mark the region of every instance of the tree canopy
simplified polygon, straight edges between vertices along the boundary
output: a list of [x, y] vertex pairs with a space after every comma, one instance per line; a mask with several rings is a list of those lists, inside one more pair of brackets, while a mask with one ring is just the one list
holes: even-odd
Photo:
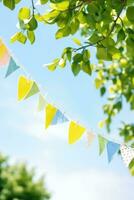
[[35, 173], [33, 169], [29, 171], [25, 164], [20, 164], [10, 165], [8, 161], [8, 158], [0, 154], [0, 200], [44, 200], [48, 200], [50, 199], [50, 195], [46, 188], [45, 187], [43, 178], [38, 179], [35, 177]]
[[[74, 75], [76, 76], [82, 71], [91, 76], [93, 75], [96, 88], [99, 89], [101, 97], [102, 96], [106, 95], [107, 102], [103, 107], [105, 118], [100, 124], [101, 127], [105, 125], [108, 131], [110, 131], [110, 126], [113, 118], [123, 109], [124, 103], [128, 103], [130, 106], [130, 110], [134, 110], [134, 55], [133, 51], [134, 45], [134, 0], [37, 0], [39, 1], [31, 0], [30, 6], [21, 7], [21, 0], [3, 0], [2, 3], [11, 10], [18, 8], [18, 32], [11, 37], [11, 43], [18, 41], [24, 44], [29, 40], [32, 45], [38, 36], [35, 37], [35, 33], [38, 28], [39, 23], [48, 24], [57, 24], [57, 30], [55, 34], [55, 38], [58, 39], [65, 37], [69, 37], [79, 32], [81, 36], [80, 39], [76, 38], [73, 39], [76, 45], [73, 47], [66, 47], [63, 51], [60, 58], [55, 59], [47, 66], [50, 71], [54, 71], [58, 67], [65, 68], [68, 62]], [[134, 146], [134, 124], [125, 122], [120, 125], [119, 134], [123, 137], [125, 142], [133, 146]], [[91, 62], [91, 57], [90, 50], [91, 46], [95, 48], [97, 63], [98, 64]], [[37, 6], [38, 3], [41, 7]], [[49, 7], [49, 11], [45, 11], [48, 9]]]

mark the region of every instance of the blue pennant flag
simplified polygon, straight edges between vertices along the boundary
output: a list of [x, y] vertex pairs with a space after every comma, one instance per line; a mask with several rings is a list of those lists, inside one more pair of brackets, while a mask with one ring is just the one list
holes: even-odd
[[55, 125], [59, 123], [63, 123], [69, 121], [65, 116], [60, 110], [57, 110], [56, 114], [52, 122], [52, 125]]
[[7, 71], [5, 77], [6, 78], [7, 77], [19, 68], [20, 68], [20, 65], [19, 67], [11, 56], [10, 60]]
[[110, 141], [108, 141], [107, 146], [107, 150], [108, 160], [110, 163], [114, 155], [120, 148], [120, 144], [115, 143]]

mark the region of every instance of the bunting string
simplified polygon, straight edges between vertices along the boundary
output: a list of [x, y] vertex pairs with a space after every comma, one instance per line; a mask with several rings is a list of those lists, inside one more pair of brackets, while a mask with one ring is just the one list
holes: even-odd
[[129, 165], [134, 158], [134, 148], [129, 147], [125, 144], [120, 144], [116, 142], [110, 140], [101, 135], [96, 134], [88, 128], [75, 120], [73, 120], [68, 116], [66, 112], [65, 112], [56, 105], [53, 103], [49, 103], [46, 99], [46, 94], [45, 97], [41, 89], [42, 87], [33, 79], [28, 77], [32, 77], [30, 76], [29, 76], [26, 69], [21, 65], [16, 62], [13, 55], [10, 52], [5, 44], [1, 38], [0, 41], [0, 68], [7, 67], [7, 72], [6, 70], [5, 79], [19, 69], [23, 71], [25, 75], [21, 75], [18, 80], [18, 101], [26, 100], [27, 99], [37, 94], [38, 94], [39, 97], [38, 102], [38, 110], [39, 112], [44, 111], [44, 125], [46, 129], [51, 125], [55, 125], [69, 122], [68, 137], [68, 142], [69, 144], [73, 144], [80, 140], [84, 134], [85, 133], [87, 133], [87, 137], [88, 145], [91, 145], [96, 137], [98, 138], [99, 154], [100, 155], [102, 155], [106, 148], [107, 152], [108, 162], [112, 161], [114, 155], [115, 155], [120, 149], [122, 158], [126, 166], [129, 167]]

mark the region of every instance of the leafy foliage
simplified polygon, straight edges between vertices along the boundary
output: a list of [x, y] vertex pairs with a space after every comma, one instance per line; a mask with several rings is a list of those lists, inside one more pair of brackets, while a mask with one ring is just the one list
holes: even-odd
[[39, 179], [40, 180], [35, 180], [35, 175], [34, 170], [29, 171], [25, 165], [24, 164], [10, 165], [9, 165], [7, 157], [6, 157], [1, 154], [0, 155], [0, 199], [3, 200], [30, 200], [28, 199], [35, 200], [46, 200], [50, 199], [50, 195], [44, 186], [44, 182], [43, 178]]
[[[39, 23], [48, 24], [56, 24], [58, 28], [55, 34], [55, 38], [58, 39], [73, 35], [79, 31], [85, 42], [83, 42], [76, 38], [72, 39], [77, 47], [68, 47], [64, 49], [61, 58], [54, 59], [52, 63], [48, 64], [47, 66], [50, 71], [54, 71], [57, 67], [64, 68], [68, 62], [71, 67], [72, 72], [76, 76], [82, 71], [89, 75], [96, 74], [95, 83], [96, 88], [100, 90], [100, 95], [103, 96], [108, 93], [108, 103], [102, 107], [106, 116], [106, 117], [101, 124], [106, 125], [108, 131], [110, 131], [110, 125], [114, 116], [118, 114], [123, 108], [124, 102], [128, 102], [131, 110], [134, 110], [134, 55], [133, 51], [134, 43], [134, 0], [57, 0], [39, 0], [38, 3], [45, 11], [45, 6], [50, 7], [49, 12], [40, 13], [37, 8], [34, 0], [31, 0], [32, 7], [26, 7], [20, 8], [18, 12], [19, 32], [11, 37], [11, 42], [18, 41], [25, 44], [28, 39], [32, 45], [35, 41], [35, 32], [38, 27]], [[134, 132], [131, 131], [131, 137], [128, 137], [131, 129], [133, 130], [133, 125], [129, 124], [125, 124], [121, 130], [120, 135], [123, 136], [125, 141], [132, 144], [134, 140]], [[20, 0], [3, 0], [3, 4], [7, 7], [12, 10], [16, 7]], [[94, 47], [96, 51], [96, 57], [98, 61], [98, 65], [91, 62], [90, 47]], [[130, 129], [126, 129], [126, 127], [130, 127]]]

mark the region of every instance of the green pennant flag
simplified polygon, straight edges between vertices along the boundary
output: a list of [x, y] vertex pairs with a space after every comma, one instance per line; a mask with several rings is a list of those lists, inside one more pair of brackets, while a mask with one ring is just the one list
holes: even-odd
[[7, 77], [15, 71], [20, 68], [20, 65], [19, 67], [11, 56], [10, 60], [7, 71], [5, 77], [6, 78]]
[[132, 176], [134, 176], [134, 157], [129, 164], [129, 170]]
[[46, 104], [46, 102], [44, 98], [41, 94], [39, 94], [38, 107], [38, 112], [42, 111], [44, 108]]
[[104, 151], [106, 145], [108, 141], [106, 140], [108, 139], [106, 139], [100, 135], [98, 135], [99, 149], [99, 155], [101, 155]]
[[26, 96], [25, 99], [26, 99], [34, 95], [39, 92], [39, 90], [38, 86], [35, 81], [34, 81], [31, 88], [29, 92]]

